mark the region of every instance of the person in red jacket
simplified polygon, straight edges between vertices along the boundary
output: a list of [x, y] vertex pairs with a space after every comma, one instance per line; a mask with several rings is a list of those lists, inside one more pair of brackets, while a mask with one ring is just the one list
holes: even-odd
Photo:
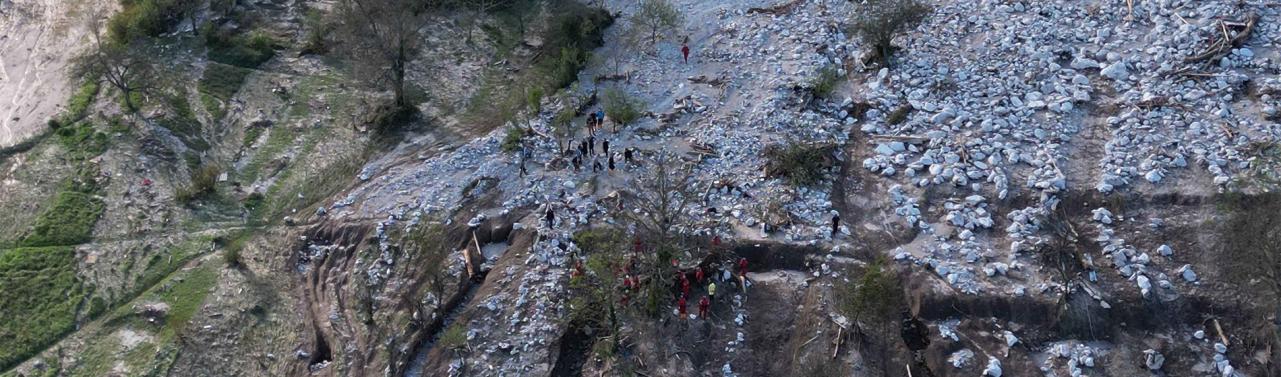
[[744, 277], [748, 271], [748, 261], [744, 258], [740, 258], [738, 265], [739, 264], [740, 275]]
[[686, 300], [684, 296], [683, 296], [678, 299], [677, 303], [679, 316], [683, 320], [687, 318], [687, 304]]
[[699, 318], [706, 318], [708, 309], [710, 305], [710, 301], [707, 296], [703, 296], [700, 300], [699, 305]]
[[703, 268], [700, 266], [696, 268], [695, 275], [695, 279], [698, 283], [702, 284], [704, 277], [704, 272]]
[[682, 274], [681, 277], [681, 285], [682, 295], [686, 297], [689, 293], [690, 289], [690, 283], [688, 279], [686, 278], [684, 274]]
[[681, 51], [684, 59], [684, 63], [688, 64], [688, 58], [690, 51], [690, 49], [688, 45], [689, 39], [687, 35], [682, 43]]

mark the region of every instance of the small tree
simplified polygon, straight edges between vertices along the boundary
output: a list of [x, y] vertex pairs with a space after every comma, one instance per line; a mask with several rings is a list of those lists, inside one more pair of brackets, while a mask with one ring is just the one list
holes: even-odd
[[101, 15], [88, 18], [88, 24], [94, 44], [90, 52], [81, 57], [73, 73], [78, 76], [87, 77], [101, 76], [112, 86], [120, 91], [127, 111], [136, 112], [139, 106], [134, 100], [134, 96], [154, 88], [154, 79], [157, 73], [156, 68], [152, 62], [154, 59], [148, 51], [144, 51], [146, 43], [123, 43], [103, 38], [102, 31], [105, 20]]
[[401, 108], [408, 107], [405, 98], [405, 81], [409, 65], [421, 50], [424, 39], [419, 33], [430, 19], [430, 13], [439, 5], [441, 0], [341, 0], [337, 5], [337, 31], [348, 58], [357, 71], [364, 71], [388, 85], [393, 92], [395, 105]]
[[[868, 265], [866, 269], [857, 281], [851, 285], [846, 286], [838, 305], [843, 314], [849, 316], [856, 328], [863, 324], [868, 326], [874, 332], [873, 339], [889, 340], [891, 336], [895, 315], [903, 308], [902, 297], [897, 277], [892, 271], [886, 271], [884, 258], [878, 258]], [[883, 366], [888, 366], [887, 347], [877, 347]]]
[[866, 0], [861, 3], [856, 3], [851, 17], [853, 33], [859, 37], [865, 45], [875, 49], [877, 55], [887, 66], [893, 51], [892, 40], [895, 35], [905, 32], [917, 26], [932, 10], [930, 6], [920, 0]]
[[659, 37], [680, 27], [684, 22], [684, 17], [675, 6], [669, 0], [642, 0], [639, 9], [630, 19], [632, 25], [636, 28], [632, 36], [646, 35], [651, 46], [657, 43]]
[[603, 105], [605, 113], [614, 122], [614, 131], [617, 132], [617, 128], [620, 124], [625, 126], [634, 122], [640, 118], [641, 114], [641, 103], [626, 92], [618, 88], [610, 88], [605, 90], [603, 98]]
[[586, 273], [575, 278], [571, 283], [572, 287], [580, 293], [573, 302], [576, 313], [581, 321], [603, 328], [610, 339], [609, 350], [617, 350], [619, 340], [617, 334], [620, 327], [617, 306], [620, 300], [618, 288], [623, 276], [619, 275], [625, 262], [622, 252], [626, 248], [625, 235], [621, 230], [614, 228], [585, 230], [575, 235], [587, 257], [586, 264]]
[[558, 153], [563, 152], [567, 147], [566, 143], [573, 133], [572, 121], [575, 115], [573, 110], [566, 108], [556, 114], [551, 121], [551, 131], [553, 136], [557, 140], [558, 146]]

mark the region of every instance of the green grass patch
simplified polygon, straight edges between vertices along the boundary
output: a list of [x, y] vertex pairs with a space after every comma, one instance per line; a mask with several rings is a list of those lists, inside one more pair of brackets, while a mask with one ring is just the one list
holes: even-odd
[[93, 228], [106, 206], [98, 196], [99, 190], [91, 174], [85, 171], [68, 179], [55, 197], [53, 204], [38, 216], [31, 231], [19, 244], [32, 247], [45, 246], [72, 245], [84, 243], [91, 239]]
[[196, 151], [202, 152], [210, 149], [210, 145], [205, 139], [202, 133], [202, 125], [199, 121], [184, 92], [170, 97], [168, 101], [171, 112], [165, 117], [157, 122], [158, 125], [170, 131], [188, 147]]
[[40, 248], [20, 248], [0, 251], [0, 300], [0, 357], [0, 369], [7, 369], [39, 352], [75, 328], [77, 307], [86, 295], [85, 289], [75, 273], [75, 253], [72, 247], [44, 247]]
[[191, 260], [200, 255], [205, 248], [212, 240], [208, 237], [198, 237], [186, 241], [171, 248], [168, 253], [154, 255], [149, 258], [141, 273], [137, 275], [135, 286], [138, 293], [155, 285]]
[[90, 122], [78, 122], [61, 126], [54, 133], [59, 143], [65, 150], [67, 159], [75, 161], [87, 160], [102, 154], [109, 148], [109, 136], [99, 131]]
[[232, 65], [216, 63], [209, 63], [206, 67], [199, 84], [199, 91], [212, 97], [224, 103], [230, 100], [239, 90], [252, 70]]
[[809, 83], [815, 97], [823, 99], [829, 99], [833, 95], [836, 88], [840, 83], [842, 78], [838, 71], [837, 67], [829, 65], [820, 69], [815, 77]]
[[107, 23], [108, 35], [112, 42], [125, 44], [138, 39], [158, 37], [179, 22], [186, 8], [191, 7], [195, 3], [184, 0], [121, 0], [121, 10], [109, 19]]

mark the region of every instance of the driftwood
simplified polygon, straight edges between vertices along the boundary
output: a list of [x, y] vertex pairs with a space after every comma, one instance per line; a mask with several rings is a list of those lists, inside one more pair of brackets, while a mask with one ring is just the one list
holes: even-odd
[[919, 144], [928, 142], [929, 138], [920, 136], [904, 135], [889, 135], [876, 134], [872, 135], [868, 135], [869, 138], [878, 139], [887, 139], [892, 140], [901, 141], [913, 144]]
[[629, 76], [622, 74], [607, 74], [603, 75], [598, 75], [593, 78], [593, 81], [598, 83], [604, 81], [617, 81], [626, 80]]
[[687, 78], [687, 80], [693, 83], [700, 84], [706, 84], [718, 87], [724, 85], [726, 81], [724, 77], [710, 78], [705, 75], [699, 75], [701, 76]]
[[778, 15], [788, 13], [801, 4], [803, 0], [793, 0], [793, 1], [786, 3], [764, 8], [756, 7], [749, 8], [747, 12], [749, 14], [757, 13]]
[[1217, 318], [1213, 320], [1213, 324], [1222, 342], [1225, 346], [1229, 346], [1230, 344], [1227, 337], [1225, 335], [1224, 331], [1223, 331]]
[[[1231, 49], [1240, 47], [1250, 36], [1253, 29], [1259, 20], [1259, 16], [1252, 12], [1244, 23], [1232, 23], [1220, 22], [1220, 27], [1223, 33], [1223, 39], [1217, 40], [1206, 52], [1183, 59], [1185, 63], [1193, 63], [1217, 59], [1229, 53]], [[1230, 25], [1236, 27], [1244, 28], [1234, 36], [1229, 36], [1227, 28]]]

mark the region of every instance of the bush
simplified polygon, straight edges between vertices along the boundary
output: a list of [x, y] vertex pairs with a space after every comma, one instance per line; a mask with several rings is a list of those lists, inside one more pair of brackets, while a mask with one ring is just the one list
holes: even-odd
[[41, 248], [20, 248], [0, 251], [0, 299], [0, 341], [0, 370], [5, 370], [34, 355], [63, 336], [75, 329], [77, 307], [85, 296], [85, 290], [76, 273], [76, 254], [72, 247], [45, 247]]
[[73, 95], [68, 102], [67, 109], [62, 117], [61, 122], [67, 124], [78, 121], [84, 118], [89, 107], [99, 91], [99, 86], [96, 80], [86, 80]]
[[603, 102], [604, 110], [607, 116], [614, 122], [623, 126], [633, 123], [641, 117], [641, 113], [642, 105], [640, 101], [624, 91], [617, 88], [611, 88], [604, 91]]
[[218, 177], [221, 173], [220, 168], [215, 165], [204, 165], [192, 173], [191, 182], [188, 186], [178, 189], [175, 193], [175, 198], [181, 203], [187, 203], [208, 197], [216, 192], [216, 185]]
[[856, 3], [851, 19], [851, 32], [860, 38], [865, 46], [875, 49], [876, 57], [882, 60], [887, 66], [893, 51], [892, 40], [896, 34], [902, 33], [914, 28], [932, 12], [932, 8], [920, 0], [867, 0], [861, 3]]
[[461, 350], [467, 346], [466, 327], [459, 323], [454, 323], [447, 328], [444, 332], [442, 332], [438, 340], [438, 345], [452, 351]]
[[881, 257], [869, 264], [857, 281], [843, 287], [839, 294], [838, 308], [843, 314], [856, 320], [879, 323], [891, 320], [902, 310], [902, 294], [897, 276], [892, 271], [886, 271], [886, 261]]
[[837, 87], [840, 83], [842, 78], [837, 68], [829, 65], [819, 70], [816, 77], [810, 83], [814, 96], [818, 98], [829, 99]]
[[267, 34], [260, 31], [254, 31], [247, 34], [221, 30], [210, 30], [204, 34], [209, 58], [215, 62], [250, 69], [254, 69], [274, 57], [277, 42]]
[[501, 145], [502, 150], [506, 152], [515, 152], [520, 150], [522, 146], [522, 141], [526, 131], [518, 127], [508, 127]]
[[122, 9], [108, 21], [107, 29], [111, 41], [121, 44], [126, 44], [134, 40], [160, 36], [178, 23], [182, 18], [184, 14], [195, 6], [197, 2], [186, 0], [121, 0]]
[[792, 142], [785, 146], [776, 144], [765, 148], [764, 152], [767, 159], [766, 166], [766, 172], [768, 176], [779, 176], [786, 177], [793, 186], [808, 186], [818, 183], [822, 178], [824, 169], [831, 165], [829, 157], [833, 150], [832, 146], [821, 146]]

